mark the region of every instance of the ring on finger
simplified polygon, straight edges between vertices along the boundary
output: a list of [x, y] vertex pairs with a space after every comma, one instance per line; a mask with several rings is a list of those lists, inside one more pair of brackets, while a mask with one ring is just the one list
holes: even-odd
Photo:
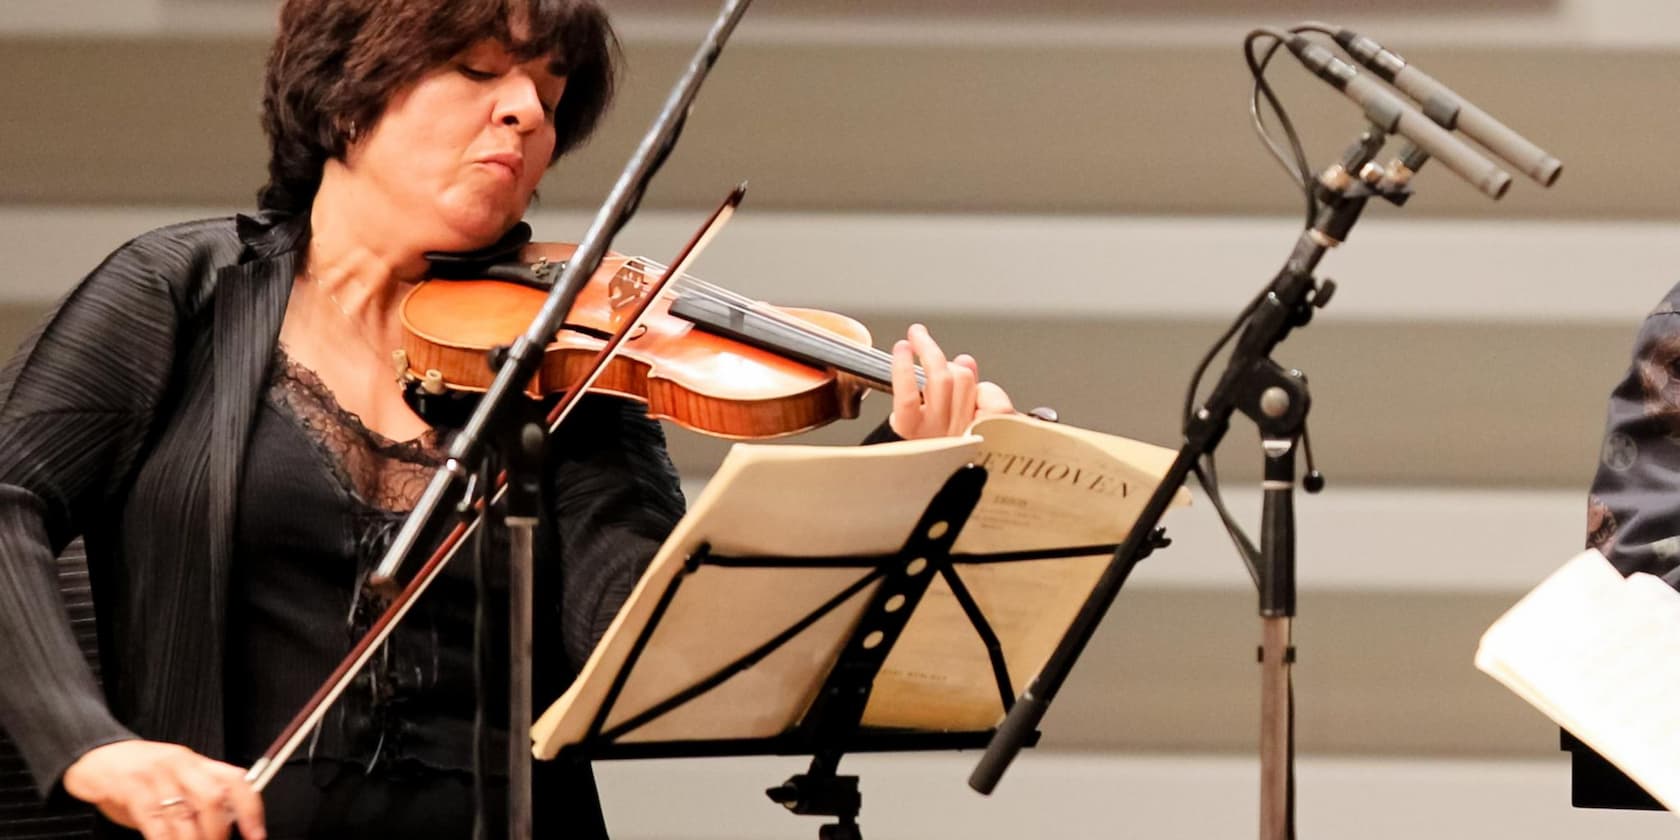
[[177, 809], [183, 809], [178, 812], [183, 818], [195, 818], [194, 809], [187, 805], [186, 798], [179, 796], [172, 796], [159, 801], [156, 813], [163, 815], [173, 812]]

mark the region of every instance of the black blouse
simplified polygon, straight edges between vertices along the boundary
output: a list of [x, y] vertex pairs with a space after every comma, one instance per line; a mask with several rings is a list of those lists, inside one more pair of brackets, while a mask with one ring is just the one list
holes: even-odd
[[[244, 767], [259, 757], [388, 603], [363, 584], [445, 455], [435, 432], [411, 441], [395, 442], [365, 427], [357, 416], [343, 409], [317, 376], [279, 350], [247, 453], [248, 475], [242, 487], [229, 615], [230, 656], [227, 677], [230, 759]], [[472, 657], [475, 590], [470, 558], [464, 552], [433, 584], [332, 709], [308, 749], [292, 761], [320, 758], [351, 762], [368, 768], [410, 762], [441, 769], [470, 770], [475, 700]], [[490, 627], [491, 643], [504, 648], [499, 627]], [[506, 726], [495, 726], [497, 740], [505, 744]], [[486, 673], [502, 673], [497, 662]]]

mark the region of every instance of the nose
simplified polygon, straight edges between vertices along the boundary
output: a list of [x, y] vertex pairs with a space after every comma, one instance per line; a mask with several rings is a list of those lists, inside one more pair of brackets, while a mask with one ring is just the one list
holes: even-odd
[[534, 81], [519, 73], [514, 73], [507, 76], [492, 116], [497, 123], [512, 127], [522, 133], [528, 133], [535, 130], [545, 122], [546, 113]]

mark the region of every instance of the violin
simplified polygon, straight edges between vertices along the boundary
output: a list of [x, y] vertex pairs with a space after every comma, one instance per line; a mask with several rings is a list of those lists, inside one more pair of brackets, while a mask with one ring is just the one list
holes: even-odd
[[[740, 440], [792, 435], [856, 414], [868, 390], [891, 391], [891, 355], [873, 347], [868, 329], [850, 317], [819, 310], [773, 307], [685, 274], [673, 278], [589, 389], [646, 403], [649, 414], [709, 435]], [[405, 344], [394, 356], [399, 379], [427, 394], [485, 391], [495, 375], [486, 357], [493, 348], [508, 345], [528, 327], [576, 246], [568, 243], [529, 243], [520, 252], [521, 267], [502, 267], [487, 279], [430, 279], [413, 288], [400, 305]], [[610, 253], [578, 296], [555, 340], [546, 347], [542, 366], [525, 391], [535, 399], [562, 391], [580, 379], [606, 340], [626, 325], [666, 266], [643, 258]]]

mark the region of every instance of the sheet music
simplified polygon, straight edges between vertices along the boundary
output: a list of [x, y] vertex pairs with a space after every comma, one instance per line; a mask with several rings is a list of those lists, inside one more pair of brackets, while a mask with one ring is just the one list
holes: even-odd
[[1476, 665], [1575, 735], [1641, 785], [1671, 811], [1680, 811], [1680, 715], [1674, 700], [1680, 693], [1680, 594], [1654, 575], [1636, 574], [1625, 578], [1595, 549], [1573, 558], [1514, 606], [1485, 632], [1476, 655]]
[[[645, 626], [655, 627], [607, 718], [607, 728], [629, 721], [746, 654], [871, 573], [867, 568], [684, 568], [684, 561], [704, 545], [727, 558], [887, 555], [898, 551], [934, 495], [959, 466], [973, 461], [989, 468], [983, 497], [955, 544], [957, 554], [1019, 551], [1120, 542], [1170, 462], [1172, 450], [1022, 418], [994, 418], [975, 425], [976, 435], [864, 447], [736, 446], [661, 550], [572, 687], [532, 728], [535, 755], [544, 759], [583, 739]], [[935, 580], [886, 660], [863, 718], [863, 725], [937, 731], [977, 731], [994, 727], [1004, 711], [984, 645], [945, 582]], [[625, 742], [769, 737], [784, 733], [800, 721], [875, 592], [875, 583], [862, 586], [821, 621], [790, 639], [773, 655], [621, 737]], [[998, 636], [1017, 691], [1040, 669], [1109, 559], [1105, 551], [1093, 557], [961, 565], [959, 572]], [[658, 601], [679, 580], [665, 612], [653, 621]]]
[[[537, 758], [552, 758], [563, 745], [582, 740], [642, 629], [650, 622], [660, 597], [703, 543], [720, 556], [827, 556], [837, 554], [886, 554], [897, 550], [949, 473], [970, 460], [976, 441], [971, 438], [945, 438], [867, 447], [831, 447], [736, 445], [661, 549], [570, 689], [538, 719], [531, 732]], [[754, 650], [773, 634], [867, 574], [868, 569], [727, 569], [704, 566], [683, 578], [670, 612], [662, 617], [606, 722], [609, 729], [693, 684], [694, 680]], [[798, 721], [874, 590], [866, 588], [823, 623], [790, 640], [783, 651], [661, 720], [627, 735], [625, 741], [766, 737], [782, 733]]]
[[[1171, 450], [1072, 427], [1061, 427], [1062, 434], [1048, 437], [1034, 421], [1008, 417], [984, 420], [973, 429], [981, 438], [974, 461], [989, 470], [982, 498], [953, 548], [953, 553], [984, 553], [1120, 543], [1175, 455]], [[983, 730], [996, 725], [1005, 712], [985, 647], [945, 581], [935, 581], [884, 665], [864, 718], [866, 725], [922, 729]], [[1110, 560], [1109, 551], [1085, 557], [992, 564], [958, 564], [957, 571], [997, 635], [1017, 694], [1045, 662]], [[1176, 504], [1188, 504], [1188, 493], [1181, 491]]]

